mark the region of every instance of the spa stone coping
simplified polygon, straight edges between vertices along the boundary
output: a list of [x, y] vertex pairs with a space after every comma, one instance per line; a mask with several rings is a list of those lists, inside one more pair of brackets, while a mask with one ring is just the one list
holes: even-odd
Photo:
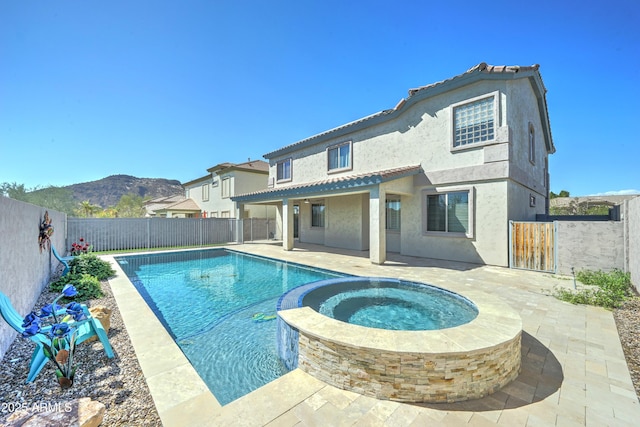
[[519, 337], [522, 330], [522, 321], [519, 315], [507, 304], [497, 297], [480, 291], [468, 290], [463, 293], [458, 293], [473, 302], [479, 311], [477, 317], [468, 323], [450, 328], [435, 330], [414, 331], [378, 329], [351, 324], [334, 319], [321, 314], [309, 307], [292, 308], [278, 311], [278, 316], [292, 327], [304, 334], [318, 339], [330, 341], [348, 346], [383, 351], [391, 349], [395, 352], [434, 354], [471, 354], [484, 351]]

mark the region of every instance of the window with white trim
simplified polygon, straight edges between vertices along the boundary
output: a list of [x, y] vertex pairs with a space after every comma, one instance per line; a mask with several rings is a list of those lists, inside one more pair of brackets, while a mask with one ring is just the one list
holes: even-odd
[[208, 201], [209, 199], [209, 185], [210, 184], [206, 183], [202, 185], [202, 201]]
[[385, 203], [385, 216], [386, 230], [396, 231], [400, 231], [400, 225], [401, 200], [399, 196], [392, 197], [387, 197]]
[[313, 203], [311, 206], [311, 227], [325, 227], [325, 207], [324, 203]]
[[458, 148], [473, 144], [482, 143], [495, 140], [496, 127], [495, 123], [496, 109], [496, 96], [494, 95], [453, 107], [453, 129], [454, 133], [453, 144], [453, 148]]
[[472, 227], [472, 205], [473, 203], [470, 190], [463, 190], [461, 191], [455, 191], [439, 193], [426, 193], [425, 202], [425, 210], [426, 214], [425, 227], [425, 233], [448, 233], [462, 235], [471, 236], [473, 232]]
[[277, 171], [277, 181], [280, 182], [292, 181], [292, 159], [290, 158], [282, 161], [278, 162], [276, 167]]
[[230, 183], [231, 179], [229, 178], [225, 178], [221, 180], [221, 196], [222, 198], [226, 198], [230, 197]]
[[533, 124], [529, 123], [528, 139], [529, 143], [529, 161], [533, 164], [535, 164], [535, 130]]
[[329, 147], [327, 150], [328, 171], [336, 171], [347, 170], [352, 169], [352, 144], [350, 141], [335, 146]]

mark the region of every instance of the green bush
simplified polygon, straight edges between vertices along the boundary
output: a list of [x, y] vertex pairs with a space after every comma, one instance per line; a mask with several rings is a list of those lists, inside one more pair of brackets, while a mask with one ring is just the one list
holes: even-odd
[[630, 273], [625, 273], [617, 269], [609, 272], [585, 270], [579, 271], [576, 275], [576, 279], [585, 285], [593, 286], [593, 288], [582, 289], [578, 291], [563, 289], [556, 290], [554, 294], [558, 299], [575, 304], [582, 304], [613, 308], [619, 307], [625, 300], [633, 295], [630, 277]]
[[114, 275], [115, 273], [110, 264], [91, 253], [84, 253], [86, 254], [81, 254], [75, 257], [69, 262], [70, 274], [88, 274], [94, 276], [99, 280], [105, 280]]
[[74, 285], [77, 291], [77, 295], [71, 299], [65, 298], [61, 299], [64, 303], [72, 300], [82, 302], [91, 299], [101, 298], [103, 294], [100, 281], [97, 277], [86, 273], [69, 273], [55, 282], [51, 283], [50, 290], [59, 294], [67, 283]]

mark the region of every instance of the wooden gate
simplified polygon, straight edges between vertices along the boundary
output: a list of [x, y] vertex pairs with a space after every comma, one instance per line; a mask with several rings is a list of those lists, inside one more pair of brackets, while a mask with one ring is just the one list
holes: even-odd
[[556, 242], [557, 228], [555, 222], [523, 222], [509, 221], [509, 237], [510, 267], [515, 268], [549, 272], [556, 273], [557, 263], [557, 240]]

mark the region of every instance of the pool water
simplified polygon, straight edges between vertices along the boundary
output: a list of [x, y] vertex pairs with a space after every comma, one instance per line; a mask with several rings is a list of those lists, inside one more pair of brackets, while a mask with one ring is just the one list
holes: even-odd
[[285, 374], [287, 370], [277, 355], [275, 314], [278, 298], [288, 290], [306, 283], [343, 276], [342, 274], [223, 249], [210, 249], [168, 253], [115, 257], [121, 267], [166, 328], [219, 402], [224, 405], [248, 393]]
[[380, 286], [344, 291], [330, 297], [319, 305], [320, 313], [344, 322], [374, 328], [393, 330], [428, 330], [445, 329], [467, 323], [474, 319], [477, 315], [477, 310], [467, 301], [448, 292], [429, 286], [409, 285], [401, 281], [390, 286]]

